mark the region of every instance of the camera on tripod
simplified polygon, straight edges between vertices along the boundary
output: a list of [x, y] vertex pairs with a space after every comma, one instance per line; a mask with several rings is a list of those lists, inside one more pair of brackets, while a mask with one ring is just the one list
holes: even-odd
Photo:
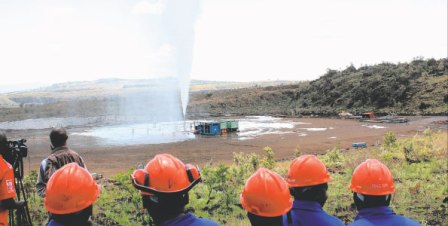
[[21, 139], [14, 141], [6, 141], [10, 151], [3, 152], [3, 157], [6, 161], [10, 163], [13, 169], [15, 181], [15, 188], [17, 195], [17, 199], [25, 201], [25, 205], [20, 208], [15, 209], [17, 210], [11, 209], [9, 211], [9, 225], [16, 226], [31, 226], [32, 222], [29, 211], [27, 202], [28, 198], [28, 195], [25, 190], [22, 180], [24, 176], [24, 169], [23, 158], [28, 157], [28, 148], [26, 144], [26, 139]]
[[28, 148], [25, 143], [26, 143], [27, 140], [25, 139], [19, 139], [21, 140], [13, 141], [8, 141], [8, 144], [11, 152], [13, 156], [17, 156], [23, 158], [23, 157], [27, 157], [28, 153]]

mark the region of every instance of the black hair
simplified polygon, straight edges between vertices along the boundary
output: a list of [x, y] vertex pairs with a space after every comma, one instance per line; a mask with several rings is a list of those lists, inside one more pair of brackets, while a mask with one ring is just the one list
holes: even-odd
[[265, 217], [256, 215], [249, 212], [247, 212], [247, 215], [250, 221], [252, 226], [282, 226], [283, 224], [283, 218], [282, 216], [272, 217]]
[[66, 130], [63, 128], [54, 128], [50, 133], [50, 139], [51, 143], [54, 148], [60, 147], [66, 145], [66, 140], [67, 142], [68, 136]]
[[290, 189], [290, 192], [293, 197], [297, 200], [310, 201], [318, 202], [323, 207], [328, 197], [327, 192], [328, 188], [328, 184], [326, 183], [325, 183], [317, 185], [304, 187], [294, 187]]
[[185, 207], [189, 201], [189, 197], [188, 193], [175, 193], [177, 194], [155, 195], [150, 196], [146, 195], [142, 196], [143, 207], [147, 210], [156, 225], [158, 225], [167, 220], [172, 219], [184, 213], [185, 211]]
[[358, 210], [360, 210], [366, 208], [371, 208], [385, 206], [389, 206], [391, 201], [391, 195], [384, 195], [378, 196], [366, 195], [357, 193], [353, 193], [353, 198], [356, 206]]
[[6, 134], [2, 131], [0, 131], [0, 145], [6, 145], [7, 143], [7, 138]]
[[2, 131], [0, 131], [0, 153], [3, 157], [3, 158], [9, 162], [10, 159], [12, 159], [12, 153], [10, 152], [8, 143], [6, 134]]

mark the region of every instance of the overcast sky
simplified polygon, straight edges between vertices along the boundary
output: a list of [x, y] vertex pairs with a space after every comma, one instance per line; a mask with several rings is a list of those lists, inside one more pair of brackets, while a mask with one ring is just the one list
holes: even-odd
[[[150, 78], [175, 74], [189, 69], [188, 65], [192, 64], [191, 79], [248, 81], [255, 80], [309, 80], [318, 78], [328, 69], [342, 69], [349, 65], [373, 64], [385, 61], [396, 63], [411, 61], [414, 57], [435, 58], [447, 58], [447, 0], [441, 0], [263, 0], [202, 0], [200, 6], [177, 7], [171, 14], [166, 4], [175, 0], [0, 0], [0, 88], [11, 84], [24, 83], [35, 85], [66, 81], [91, 80], [110, 77], [127, 78]], [[171, 25], [178, 30], [193, 28], [195, 32], [187, 37], [182, 37], [172, 30]], [[194, 41], [193, 53], [179, 54], [184, 45], [191, 45]], [[176, 42], [184, 38], [194, 38], [190, 42]], [[179, 66], [179, 58], [185, 65]], [[180, 71], [172, 67], [183, 67]], [[178, 60], [172, 59], [177, 54]], [[167, 20], [171, 23], [162, 23]]]

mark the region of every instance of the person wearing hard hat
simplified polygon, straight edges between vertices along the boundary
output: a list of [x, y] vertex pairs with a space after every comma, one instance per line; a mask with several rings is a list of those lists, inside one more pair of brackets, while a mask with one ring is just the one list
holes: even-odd
[[260, 168], [251, 176], [250, 176], [246, 182], [240, 197], [240, 201], [243, 208], [248, 212], [247, 214], [252, 226], [279, 226], [283, 225], [282, 216], [290, 210], [292, 206], [292, 200], [289, 193], [288, 185], [284, 179], [281, 176], [274, 172], [264, 168]]
[[328, 186], [328, 182], [332, 180], [326, 167], [315, 155], [303, 155], [293, 160], [288, 171], [287, 178], [286, 180], [290, 188], [290, 192], [294, 199], [293, 206], [290, 212], [289, 212], [283, 216], [284, 224], [299, 225], [326, 226], [342, 226], [344, 225], [340, 219], [330, 215], [323, 210], [323, 206], [324, 206], [328, 197], [327, 192]]
[[70, 163], [65, 165], [54, 173], [49, 180], [46, 187], [46, 195], [44, 199], [45, 208], [52, 214], [52, 216], [47, 226], [88, 226], [92, 225], [90, 218], [92, 214], [92, 205], [98, 197], [100, 192], [100, 188], [87, 170], [81, 167], [76, 163]]
[[411, 219], [395, 214], [389, 206], [391, 201], [391, 195], [395, 192], [395, 188], [392, 175], [389, 169], [381, 162], [375, 159], [368, 159], [357, 167], [353, 173], [351, 181], [350, 188], [353, 192], [353, 196], [355, 204], [358, 210], [358, 213], [354, 221], [349, 226], [369, 226], [373, 225], [390, 226], [416, 226], [421, 224]]
[[219, 226], [216, 222], [207, 219], [199, 218], [191, 213], [185, 213], [185, 207], [189, 201], [188, 191], [201, 181], [201, 176], [198, 168], [190, 164], [185, 164], [175, 157], [169, 154], [159, 154], [149, 161], [143, 169], [138, 169], [133, 172], [131, 176], [131, 181], [134, 187], [139, 191], [142, 196], [143, 207], [147, 210], [152, 219], [157, 226]]

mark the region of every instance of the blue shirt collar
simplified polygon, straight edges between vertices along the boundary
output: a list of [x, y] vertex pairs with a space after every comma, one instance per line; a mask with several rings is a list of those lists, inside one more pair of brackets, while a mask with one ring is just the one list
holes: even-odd
[[296, 209], [305, 210], [318, 212], [323, 210], [322, 206], [317, 202], [312, 201], [294, 200], [292, 209]]
[[188, 213], [183, 214], [173, 219], [168, 220], [163, 222], [161, 225], [161, 226], [174, 225], [178, 225], [182, 224], [182, 223], [186, 225], [185, 221], [186, 222], [188, 222], [193, 220], [196, 218], [192, 214], [188, 212]]
[[395, 215], [395, 214], [390, 207], [386, 206], [380, 206], [382, 207], [366, 208], [359, 210], [358, 214], [355, 219], [355, 220], [364, 218], [368, 218], [381, 216], [390, 215]]

